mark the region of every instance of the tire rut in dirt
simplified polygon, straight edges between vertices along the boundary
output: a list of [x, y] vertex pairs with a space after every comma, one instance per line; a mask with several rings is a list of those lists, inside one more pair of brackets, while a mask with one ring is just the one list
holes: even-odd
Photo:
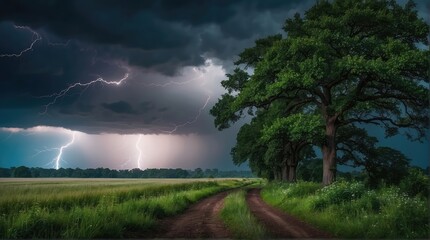
[[265, 203], [261, 198], [260, 193], [261, 189], [252, 188], [247, 193], [246, 200], [248, 205], [251, 212], [257, 219], [265, 228], [272, 238], [328, 238], [333, 237], [328, 234], [321, 231], [298, 219], [287, 214]]
[[225, 191], [204, 199], [193, 205], [182, 214], [169, 218], [160, 221], [157, 227], [157, 231], [154, 237], [159, 238], [229, 238], [231, 235], [223, 224], [219, 216], [219, 213], [223, 205], [224, 198], [232, 191]]

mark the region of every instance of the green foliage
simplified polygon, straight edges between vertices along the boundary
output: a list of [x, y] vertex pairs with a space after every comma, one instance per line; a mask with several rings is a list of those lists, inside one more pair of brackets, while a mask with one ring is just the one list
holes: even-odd
[[[350, 146], [359, 145], [362, 152], [356, 153], [349, 148], [343, 147], [344, 156], [356, 159], [362, 158], [374, 139], [364, 134], [365, 138], [356, 138], [352, 141], [346, 137], [337, 138], [345, 127], [353, 127], [359, 124], [374, 124], [384, 127], [388, 137], [404, 132], [411, 140], [423, 139], [429, 126], [428, 75], [429, 55], [427, 38], [430, 31], [429, 25], [419, 17], [413, 3], [409, 2], [402, 6], [395, 1], [384, 0], [376, 1], [336, 0], [332, 1], [319, 1], [302, 16], [298, 13], [292, 18], [286, 20], [284, 27], [286, 38], [279, 35], [258, 40], [254, 47], [244, 50], [236, 63], [238, 68], [222, 83], [228, 93], [222, 96], [210, 112], [215, 118], [215, 126], [221, 129], [228, 127], [246, 113], [256, 119], [263, 111], [275, 113], [264, 120], [263, 144], [259, 146], [257, 153], [261, 160], [267, 162], [263, 155], [278, 156], [280, 151], [274, 151], [273, 140], [278, 142], [299, 140], [319, 145], [324, 153], [324, 184], [331, 184], [334, 179], [333, 171], [336, 167], [337, 155], [330, 152], [336, 152], [339, 141], [348, 141]], [[381, 175], [378, 167], [384, 164], [377, 163], [369, 172], [371, 185], [377, 185]], [[253, 161], [252, 166], [265, 167], [267, 171], [277, 168], [276, 164], [262, 164]], [[244, 162], [249, 159], [249, 153], [244, 159], [240, 153], [234, 162]], [[240, 70], [241, 66], [253, 68], [253, 75]], [[384, 181], [394, 183], [399, 180], [390, 175]], [[278, 163], [281, 157], [271, 160]], [[370, 162], [379, 160], [368, 158]], [[278, 110], [280, 104], [284, 110]], [[381, 154], [386, 150], [380, 149]]]
[[429, 176], [424, 174], [422, 170], [417, 168], [410, 168], [409, 167], [407, 176], [401, 180], [399, 186], [401, 190], [401, 191], [406, 193], [410, 196], [416, 196], [427, 197], [428, 199], [430, 192], [430, 181]]
[[276, 136], [283, 136], [288, 138], [293, 141], [298, 141], [303, 139], [307, 139], [310, 141], [322, 138], [323, 134], [322, 127], [322, 118], [318, 115], [314, 115], [299, 113], [295, 114], [292, 114], [287, 117], [281, 118], [276, 118], [270, 126], [266, 126], [263, 130], [263, 134], [262, 139], [268, 141]]
[[323, 168], [323, 164], [322, 159], [303, 159], [299, 164], [299, 166], [297, 170], [297, 175], [298, 179], [305, 181], [320, 182], [322, 178]]
[[315, 192], [321, 189], [321, 185], [317, 183], [313, 182], [299, 181], [295, 183], [290, 183], [276, 182], [271, 184], [270, 186], [275, 189], [282, 189], [282, 195], [286, 195], [284, 196], [290, 198], [299, 197], [304, 197], [315, 194]]
[[224, 202], [224, 206], [221, 212], [221, 218], [230, 231], [233, 233], [234, 238], [245, 239], [263, 239], [267, 237], [264, 228], [259, 224], [255, 218], [250, 212], [248, 208], [247, 204], [245, 200], [245, 190], [241, 190], [230, 194], [225, 198]]
[[369, 175], [368, 182], [369, 186], [375, 187], [383, 181], [388, 184], [392, 184], [397, 185], [403, 177], [404, 178], [407, 174], [410, 160], [403, 154], [399, 151], [386, 147], [378, 147], [371, 150], [370, 154], [365, 158], [365, 162], [364, 166]]
[[430, 233], [430, 225], [428, 219], [430, 212], [427, 200], [419, 197], [411, 197], [401, 192], [399, 188], [393, 187], [386, 187], [374, 190], [366, 189], [363, 183], [355, 182], [337, 182], [331, 185], [307, 194], [294, 194], [295, 188], [309, 188], [309, 183], [300, 182], [296, 184], [270, 184], [265, 187], [262, 192], [263, 199], [270, 204], [275, 206], [341, 238], [427, 238]]
[[31, 172], [29, 168], [24, 166], [19, 166], [21, 167], [14, 168], [12, 171], [12, 177], [21, 178], [26, 178], [31, 177]]
[[118, 238], [127, 237], [130, 232], [148, 231], [153, 227], [157, 219], [176, 214], [184, 210], [191, 204], [202, 198], [223, 190], [248, 184], [250, 181], [231, 180], [198, 182], [193, 180], [168, 181], [158, 180], [114, 180], [107, 182], [102, 180], [94, 181], [65, 180], [61, 181], [47, 180], [43, 181], [20, 181], [2, 182], [0, 190], [0, 238]]
[[314, 200], [313, 205], [314, 210], [320, 210], [326, 208], [326, 206], [333, 204], [337, 204], [351, 201], [352, 200], [360, 198], [364, 194], [365, 190], [364, 184], [357, 182], [352, 182], [352, 183], [344, 181], [339, 181], [323, 188], [318, 191], [317, 196]]

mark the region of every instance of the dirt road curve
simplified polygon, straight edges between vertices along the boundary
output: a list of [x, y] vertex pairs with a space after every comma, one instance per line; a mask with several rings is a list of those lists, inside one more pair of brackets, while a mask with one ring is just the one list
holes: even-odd
[[289, 215], [284, 213], [277, 209], [267, 204], [261, 199], [260, 194], [260, 189], [250, 189], [247, 194], [246, 200], [250, 209], [252, 213], [258, 220], [266, 229], [272, 238], [330, 238], [331, 236]]
[[232, 191], [225, 192], [222, 192], [210, 197], [204, 199], [191, 207], [182, 214], [161, 221], [159, 225], [159, 230], [157, 232], [155, 237], [160, 238], [228, 238], [231, 236], [223, 224], [219, 216], [219, 211], [221, 210], [224, 198]]

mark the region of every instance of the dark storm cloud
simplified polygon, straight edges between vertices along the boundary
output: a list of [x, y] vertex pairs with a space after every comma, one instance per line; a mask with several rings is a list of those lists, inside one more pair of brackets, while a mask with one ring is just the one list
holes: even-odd
[[102, 106], [107, 109], [111, 110], [113, 112], [123, 114], [136, 114], [136, 112], [130, 104], [124, 101], [116, 101], [118, 102], [108, 103], [102, 103]]
[[155, 108], [155, 104], [152, 102], [146, 101], [144, 101], [140, 103], [139, 110], [143, 113], [147, 113], [151, 111]]
[[[0, 54], [17, 53], [29, 46], [35, 37], [29, 30], [14, 28], [14, 24], [28, 26], [39, 33], [43, 40], [36, 42], [32, 50], [19, 57], [0, 57], [0, 127], [15, 127], [26, 128], [40, 125], [57, 126], [90, 133], [153, 133], [158, 134], [168, 132], [183, 124], [176, 133], [185, 134], [196, 133], [216, 139], [220, 144], [218, 152], [207, 157], [205, 161], [216, 163], [231, 164], [229, 153], [242, 122], [222, 132], [217, 132], [213, 125], [213, 119], [208, 112], [223, 91], [210, 82], [205, 89], [200, 88], [202, 81], [193, 81], [183, 86], [171, 85], [164, 87], [151, 87], [151, 84], [188, 81], [192, 70], [180, 75], [185, 66], [205, 67], [207, 58], [217, 65], [222, 65], [227, 72], [232, 69], [232, 64], [242, 50], [253, 45], [256, 39], [272, 34], [280, 33], [284, 20], [297, 12], [304, 13], [316, 0], [173, 0], [169, 1], [129, 0], [1, 0], [0, 5]], [[46, 114], [42, 114], [45, 105], [53, 101], [53, 97], [42, 97], [59, 92], [76, 82], [86, 83], [101, 77], [109, 81], [118, 81], [129, 71], [131, 75], [122, 86], [107, 86], [98, 83], [88, 87], [73, 89], [50, 106]], [[428, 2], [420, 0], [417, 11], [428, 21]], [[194, 121], [208, 96], [204, 89], [213, 91], [208, 105], [201, 113], [198, 121]], [[217, 76], [211, 80], [219, 83], [225, 76]], [[212, 73], [204, 73], [203, 79], [209, 78]], [[399, 0], [403, 5], [406, 0]]]
[[[0, 9], [0, 36], [7, 36], [0, 39], [0, 53], [16, 53], [28, 46], [34, 39], [32, 32], [24, 29], [15, 29], [13, 24], [30, 27], [43, 38], [34, 44], [33, 49], [18, 58], [8, 57], [0, 58], [1, 79], [0, 84], [0, 125], [6, 127], [28, 127], [36, 125], [60, 126], [88, 132], [120, 132], [131, 133], [135, 131], [159, 133], [173, 129], [176, 125], [193, 121], [208, 96], [192, 83], [185, 87], [172, 86], [155, 88], [146, 85], [160, 81], [175, 81], [184, 66], [205, 66], [205, 59], [210, 58], [228, 69], [237, 54], [246, 47], [250, 47], [257, 38], [280, 32], [285, 18], [309, 5], [308, 1], [258, 1], [254, 0], [226, 1], [95, 1], [78, 0], [70, 1], [15, 1], [2, 1]], [[112, 81], [121, 79], [128, 70], [128, 66], [140, 73], [129, 77], [125, 85], [117, 88], [95, 84], [87, 88], [73, 89], [50, 106], [47, 114], [39, 114], [53, 98], [45, 97], [58, 92], [77, 82], [87, 83], [100, 77]], [[208, 110], [219, 96], [215, 95], [196, 123], [178, 129], [179, 133], [197, 132], [206, 133], [215, 131]]]
[[[294, 4], [296, 10], [303, 5], [297, 5], [302, 1], [259, 1], [255, 0], [227, 1], [114, 1], [15, 1], [3, 1], [0, 11], [0, 20], [7, 20], [37, 28], [42, 28], [65, 39], [77, 39], [97, 45], [108, 45], [120, 47], [116, 54], [126, 54], [131, 63], [146, 67], [158, 66], [157, 70], [172, 73], [179, 67], [189, 65], [198, 65], [204, 63], [201, 55], [207, 52], [211, 52], [213, 56], [224, 59], [233, 57], [242, 49], [244, 40], [249, 44], [257, 37], [278, 32], [289, 11]], [[215, 28], [215, 32], [210, 31]]]

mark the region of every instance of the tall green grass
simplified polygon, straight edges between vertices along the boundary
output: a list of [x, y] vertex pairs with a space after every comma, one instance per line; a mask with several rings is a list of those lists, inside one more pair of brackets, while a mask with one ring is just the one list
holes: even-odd
[[28, 182], [24, 183], [14, 182], [0, 182], [0, 238], [118, 238], [125, 237], [130, 232], [142, 232], [151, 230], [155, 223], [156, 219], [176, 214], [182, 211], [190, 204], [204, 197], [229, 188], [240, 186], [249, 183], [245, 181], [232, 180], [220, 181], [205, 181], [201, 182], [193, 181], [188, 182], [180, 181], [159, 182], [142, 180], [138, 181], [81, 181], [73, 182], [69, 181], [56, 183], [51, 180], [47, 182]]
[[361, 182], [337, 182], [322, 189], [318, 183], [300, 182], [295, 184], [276, 183], [267, 185], [262, 192], [262, 196], [265, 201], [322, 229], [332, 233], [338, 237], [349, 238], [428, 238], [430, 233], [428, 199], [424, 197], [410, 197], [395, 187], [387, 187], [374, 190], [367, 189]]
[[245, 199], [245, 190], [239, 190], [241, 191], [234, 192], [230, 194], [225, 198], [223, 210], [222, 208], [221, 213], [221, 218], [225, 224], [232, 233], [235, 238], [248, 239], [262, 239], [266, 237], [266, 233], [263, 227], [259, 224], [255, 218], [250, 212]]

